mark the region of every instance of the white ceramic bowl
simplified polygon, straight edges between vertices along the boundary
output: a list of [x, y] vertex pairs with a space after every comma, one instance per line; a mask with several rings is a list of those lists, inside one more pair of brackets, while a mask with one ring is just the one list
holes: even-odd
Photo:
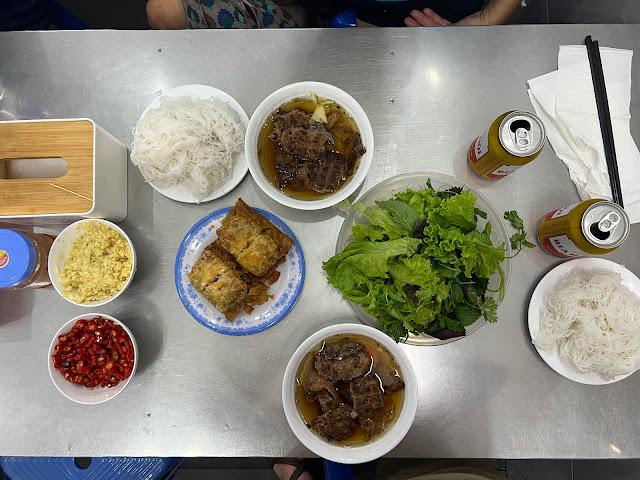
[[[269, 196], [283, 205], [302, 210], [316, 210], [330, 207], [349, 197], [364, 181], [372, 161], [374, 149], [374, 141], [372, 127], [366, 114], [356, 100], [347, 93], [333, 85], [317, 82], [300, 82], [283, 87], [270, 95], [260, 104], [251, 117], [245, 139], [245, 151], [250, 172], [259, 187]], [[360, 132], [366, 151], [360, 160], [359, 165], [351, 179], [340, 189], [336, 192], [317, 200], [303, 200], [290, 197], [277, 188], [266, 178], [259, 161], [257, 151], [259, 135], [269, 116], [282, 105], [295, 98], [308, 97], [311, 93], [315, 93], [320, 97], [335, 100], [354, 120]]]
[[[76, 222], [66, 227], [56, 238], [52, 245], [48, 259], [48, 269], [51, 281], [56, 291], [66, 300], [75, 305], [86, 307], [96, 307], [104, 305], [121, 295], [128, 287], [131, 283], [135, 274], [136, 268], [136, 253], [133, 243], [127, 234], [119, 227], [113, 223], [100, 219], [85, 219]], [[120, 233], [125, 238], [131, 249], [132, 253], [132, 270], [128, 279], [124, 287], [114, 295], [103, 300], [86, 303], [78, 303], [66, 297], [62, 294], [64, 287], [60, 282], [58, 272], [64, 271], [64, 263], [70, 252], [72, 243], [83, 232], [75, 230], [77, 226], [88, 222], [98, 222], [104, 224]]]
[[[124, 390], [134, 376], [137, 368], [138, 360], [138, 347], [135, 338], [130, 330], [121, 322], [115, 318], [108, 315], [97, 313], [88, 313], [74, 318], [63, 325], [54, 336], [51, 343], [47, 358], [49, 374], [56, 388], [67, 398], [77, 403], [89, 405], [102, 403], [112, 399]], [[133, 346], [134, 354], [134, 362], [131, 375], [115, 387], [108, 388], [99, 386], [90, 388], [83, 385], [75, 384], [65, 379], [62, 373], [54, 367], [51, 356], [55, 354], [55, 346], [58, 342], [58, 336], [64, 333], [70, 332], [77, 321], [83, 319], [89, 321], [97, 316], [104, 318], [120, 325], [130, 337]]]
[[[400, 346], [385, 334], [369, 326], [349, 323], [330, 326], [315, 333], [302, 343], [295, 352], [289, 362], [283, 379], [282, 396], [284, 411], [289, 424], [295, 435], [309, 450], [323, 458], [343, 464], [357, 464], [375, 460], [392, 450], [404, 437], [413, 423], [417, 407], [417, 380], [410, 361]], [[325, 339], [338, 334], [355, 334], [371, 338], [387, 349], [394, 358], [400, 368], [402, 377], [405, 383], [404, 400], [398, 417], [395, 423], [376, 439], [364, 445], [347, 447], [331, 443], [323, 439], [308, 428], [297, 408], [295, 399], [296, 375], [300, 363], [308, 352]]]

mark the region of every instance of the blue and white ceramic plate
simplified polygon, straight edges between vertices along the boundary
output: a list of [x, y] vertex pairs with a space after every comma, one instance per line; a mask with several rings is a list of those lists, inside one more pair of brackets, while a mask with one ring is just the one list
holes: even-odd
[[217, 228], [221, 225], [221, 221], [229, 212], [231, 208], [224, 208], [213, 212], [203, 218], [190, 229], [178, 249], [174, 271], [176, 287], [180, 298], [187, 311], [201, 324], [217, 332], [229, 335], [251, 335], [265, 330], [279, 322], [291, 311], [300, 295], [304, 283], [305, 271], [305, 264], [301, 246], [293, 232], [282, 220], [270, 213], [260, 209], [253, 209], [269, 220], [292, 239], [294, 243], [285, 260], [277, 269], [280, 273], [279, 280], [270, 286], [269, 293], [274, 298], [261, 305], [256, 306], [251, 314], [241, 311], [233, 322], [228, 320], [192, 286], [187, 277], [192, 268], [207, 246], [217, 239]]

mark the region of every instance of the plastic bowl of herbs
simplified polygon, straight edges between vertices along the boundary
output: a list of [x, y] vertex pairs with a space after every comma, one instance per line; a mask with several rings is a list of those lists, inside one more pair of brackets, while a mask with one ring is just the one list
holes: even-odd
[[[511, 272], [512, 246], [519, 251], [525, 236], [522, 228], [510, 241], [503, 219], [515, 220], [515, 211], [501, 216], [486, 197], [469, 185], [453, 177], [435, 173], [420, 172], [400, 175], [382, 182], [368, 191], [354, 205], [344, 201], [337, 207], [348, 213], [338, 237], [335, 255], [323, 264], [329, 283], [341, 291], [362, 323], [379, 328], [396, 340], [416, 345], [438, 345], [452, 342], [470, 335], [487, 322], [497, 322], [498, 308], [508, 288]], [[519, 217], [512, 224], [517, 227]]]

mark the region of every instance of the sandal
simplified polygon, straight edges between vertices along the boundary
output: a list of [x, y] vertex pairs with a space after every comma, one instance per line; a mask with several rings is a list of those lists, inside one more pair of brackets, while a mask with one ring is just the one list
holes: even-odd
[[306, 470], [304, 459], [296, 458], [270, 458], [269, 461], [270, 465], [272, 468], [277, 464], [282, 464], [289, 465], [297, 467], [296, 468], [289, 478], [288, 480], [297, 480]]

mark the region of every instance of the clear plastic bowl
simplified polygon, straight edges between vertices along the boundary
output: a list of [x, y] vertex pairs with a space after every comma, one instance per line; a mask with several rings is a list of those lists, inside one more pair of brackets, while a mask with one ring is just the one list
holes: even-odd
[[[477, 199], [475, 206], [487, 213], [487, 219], [478, 218], [478, 230], [482, 232], [487, 222], [491, 222], [492, 227], [491, 240], [494, 245], [505, 244], [505, 257], [511, 256], [509, 237], [501, 216], [485, 196], [473, 187], [454, 177], [437, 173], [418, 172], [398, 175], [380, 183], [369, 190], [358, 200], [366, 206], [374, 205], [376, 201], [382, 201], [390, 199], [393, 195], [410, 189], [415, 191], [425, 189], [428, 178], [436, 191], [446, 190], [452, 187], [462, 187], [475, 195]], [[450, 343], [464, 338], [477, 330], [487, 322], [481, 317], [473, 324], [465, 328], [465, 336], [443, 340], [424, 334], [416, 335], [410, 334], [404, 342], [413, 345], [440, 345]], [[352, 233], [352, 226], [361, 223], [368, 223], [368, 219], [358, 212], [353, 212], [346, 217], [338, 237], [336, 248], [336, 254], [342, 252], [346, 246], [354, 240]], [[351, 307], [358, 318], [362, 323], [374, 327], [378, 327], [378, 319], [370, 315], [357, 303], [349, 301]], [[505, 276], [505, 293], [508, 287], [511, 273], [511, 260], [507, 258], [501, 263]], [[500, 274], [496, 272], [490, 277], [488, 286], [489, 290], [497, 290], [500, 283]], [[499, 306], [500, 300], [497, 292], [487, 292]]]

